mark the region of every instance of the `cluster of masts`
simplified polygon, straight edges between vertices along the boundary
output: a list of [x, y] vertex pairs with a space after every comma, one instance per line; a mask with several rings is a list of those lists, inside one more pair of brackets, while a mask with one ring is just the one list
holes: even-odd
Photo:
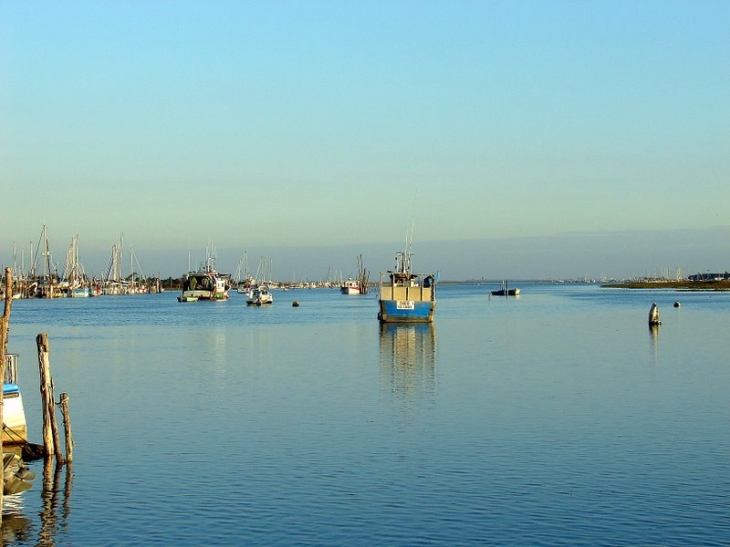
[[[53, 258], [49, 245], [47, 228], [44, 224], [37, 246], [30, 242], [30, 267], [25, 266], [26, 250], [20, 251], [20, 258], [14, 244], [13, 287], [13, 298], [42, 298], [87, 297], [102, 295], [146, 294], [163, 291], [159, 277], [146, 278], [133, 249], [129, 246], [128, 259], [123, 258], [124, 234], [111, 247], [111, 253], [106, 268], [99, 277], [88, 275], [80, 259], [78, 236], [72, 236], [63, 266]], [[232, 279], [234, 286], [261, 285], [274, 289], [305, 288], [340, 288], [344, 283], [342, 275], [328, 275], [325, 280], [277, 281], [273, 278], [273, 259], [262, 257], [255, 274], [249, 271], [247, 256], [245, 252]], [[206, 250], [206, 264], [199, 269], [214, 267], [214, 251]], [[359, 274], [358, 280], [365, 288], [368, 284], [368, 279]], [[358, 257], [359, 272], [367, 271], [362, 268], [362, 258]]]
[[159, 279], [148, 281], [141, 272], [141, 268], [133, 250], [130, 247], [130, 273], [125, 276], [122, 272], [123, 233], [117, 243], [113, 244], [110, 258], [106, 269], [100, 278], [87, 275], [79, 258], [78, 236], [72, 237], [62, 270], [54, 260], [49, 248], [47, 228], [44, 224], [39, 243], [34, 250], [33, 243], [30, 244], [30, 255], [32, 259], [29, 269], [25, 269], [25, 255], [21, 252], [21, 264], [17, 264], [17, 252], [14, 252], [15, 260], [13, 282], [13, 298], [49, 298], [97, 296], [103, 294], [143, 294], [160, 290]]
[[[261, 257], [255, 273], [249, 271], [247, 251], [242, 257], [238, 264], [232, 279], [235, 287], [242, 288], [248, 288], [254, 286], [264, 286], [270, 289], [300, 289], [333, 288], [340, 289], [346, 282], [342, 272], [328, 270], [326, 278], [319, 280], [282, 281], [274, 279], [274, 269], [273, 258]], [[357, 276], [354, 280], [364, 287], [368, 286], [368, 271], [364, 269], [361, 254], [357, 259]], [[348, 277], [348, 281], [354, 278]]]

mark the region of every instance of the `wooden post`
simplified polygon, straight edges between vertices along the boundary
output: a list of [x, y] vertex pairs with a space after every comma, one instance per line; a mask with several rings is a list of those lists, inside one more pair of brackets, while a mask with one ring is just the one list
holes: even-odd
[[[12, 303], [12, 270], [8, 267], [5, 271], [5, 292], [4, 313], [4, 317], [6, 317], [8, 322], [10, 315]], [[7, 339], [6, 339], [2, 348], [5, 353], [7, 350]]]
[[50, 373], [50, 366], [48, 340], [46, 333], [41, 333], [36, 337], [38, 352], [40, 379], [40, 385], [43, 419], [43, 439], [46, 456], [54, 455], [56, 451], [53, 432], [55, 421], [54, 404], [52, 384]]
[[55, 453], [57, 462], [60, 466], [66, 462], [62, 452], [59, 430], [55, 410], [55, 398], [54, 391], [55, 393], [54, 383], [49, 370], [50, 388], [50, 416], [51, 430], [53, 437], [53, 443], [56, 449]]
[[[4, 385], [6, 364], [7, 360], [5, 349], [7, 343], [8, 325], [7, 317], [3, 315], [0, 319], [0, 352], [2, 355], [2, 363], [0, 367], [0, 386]], [[4, 471], [0, 477], [0, 526], [2, 523], [3, 492], [4, 490]], [[4, 424], [4, 416], [3, 412], [4, 408], [4, 396], [2, 387], [0, 387], [0, 424]], [[4, 460], [4, 451], [2, 441], [2, 431], [0, 431], [0, 460]]]
[[[2, 389], [5, 381], [7, 345], [8, 341], [10, 316], [12, 301], [12, 271], [9, 267], [5, 269], [5, 298], [3, 315], [0, 319], [0, 357], [2, 361], [0, 365], [0, 428], [4, 427], [4, 395]], [[4, 483], [4, 472], [0, 478], [0, 525], [2, 522], [2, 514]], [[2, 443], [2, 431], [0, 431], [0, 460], [4, 460], [4, 451]]]
[[65, 434], [66, 456], [66, 462], [70, 464], [73, 459], [73, 448], [74, 444], [71, 431], [71, 425], [68, 404], [68, 393], [62, 393], [60, 397], [60, 405], [63, 418], [63, 422]]

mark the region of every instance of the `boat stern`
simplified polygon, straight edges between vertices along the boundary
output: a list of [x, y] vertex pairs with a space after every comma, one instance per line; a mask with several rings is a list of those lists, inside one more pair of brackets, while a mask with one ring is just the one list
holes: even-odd
[[404, 300], [380, 300], [378, 318], [381, 323], [433, 323], [436, 305], [436, 301], [428, 301], [424, 302]]
[[3, 387], [3, 419], [2, 442], [5, 445], [23, 445], [28, 443], [28, 437], [27, 425], [22, 396], [19, 387], [15, 384], [6, 383]]

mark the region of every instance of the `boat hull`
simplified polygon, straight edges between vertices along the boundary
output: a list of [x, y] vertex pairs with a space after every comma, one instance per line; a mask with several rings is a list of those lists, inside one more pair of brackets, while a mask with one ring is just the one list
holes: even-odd
[[182, 295], [178, 297], [178, 301], [183, 302], [195, 302], [201, 300], [219, 301], [228, 300], [229, 296], [227, 292], [200, 290], [190, 290], [188, 291], [183, 291]]
[[342, 286], [340, 290], [342, 294], [347, 295], [359, 295], [361, 292], [359, 287], [352, 287]]
[[378, 317], [381, 323], [429, 323], [433, 322], [436, 304], [434, 301], [394, 300], [386, 300], [380, 299], [379, 304], [380, 311]]
[[84, 287], [80, 288], [73, 288], [69, 294], [70, 297], [75, 298], [85, 298], [90, 296], [90, 292], [89, 288]]
[[14, 384], [5, 384], [3, 387], [3, 419], [4, 425], [2, 433], [2, 441], [3, 445], [20, 445], [27, 444], [28, 440], [27, 426], [22, 397], [19, 388]]
[[187, 274], [184, 281], [181, 295], [177, 298], [180, 302], [211, 301], [224, 301], [229, 299], [228, 293], [230, 286], [228, 277], [217, 273], [216, 271], [209, 269], [210, 270], [191, 273]]
[[247, 305], [252, 306], [256, 306], [269, 305], [273, 304], [273, 296], [267, 289], [263, 288], [257, 288], [252, 291], [251, 296], [247, 298]]
[[253, 297], [247, 300], [247, 305], [252, 306], [273, 305], [273, 298], [269, 296], [270, 297]]
[[520, 294], [520, 289], [512, 289], [504, 290], [500, 289], [500, 290], [491, 291], [491, 295], [496, 296], [519, 296]]

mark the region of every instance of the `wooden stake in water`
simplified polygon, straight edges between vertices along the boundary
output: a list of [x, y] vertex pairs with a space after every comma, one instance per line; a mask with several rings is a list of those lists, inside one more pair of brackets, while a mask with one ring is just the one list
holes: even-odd
[[[9, 323], [12, 300], [12, 283], [11, 268], [5, 268], [5, 295], [4, 312], [2, 317], [0, 317], [0, 357], [2, 361], [0, 365], [0, 424], [4, 424], [3, 408], [4, 404], [4, 397], [2, 389], [5, 379], [7, 344], [9, 329]], [[2, 513], [4, 482], [4, 472], [0, 478], [0, 525], [2, 522]], [[0, 431], [0, 460], [4, 460], [4, 453], [2, 445], [2, 431]]]
[[60, 397], [60, 404], [63, 420], [65, 435], [66, 456], [65, 461], [70, 464], [73, 459], [73, 448], [74, 444], [71, 431], [71, 426], [68, 402], [68, 393], [62, 393]]
[[55, 406], [53, 388], [53, 383], [50, 371], [49, 345], [48, 338], [46, 333], [42, 333], [37, 336], [38, 355], [40, 372], [40, 385], [43, 413], [43, 437], [46, 457], [56, 454], [57, 463], [64, 463], [63, 458], [58, 449], [60, 445], [60, 439], [55, 414]]
[[[0, 386], [4, 385], [5, 377], [6, 359], [4, 350], [7, 342], [8, 326], [7, 317], [3, 316], [0, 319], [0, 353], [2, 353], [2, 363], [0, 367]], [[0, 524], [2, 524], [2, 514], [4, 483], [4, 472], [0, 476]], [[3, 409], [4, 403], [4, 395], [1, 387], [0, 390], [0, 424], [4, 423]], [[2, 433], [0, 430], [0, 460], [4, 460], [4, 453], [2, 443]]]

